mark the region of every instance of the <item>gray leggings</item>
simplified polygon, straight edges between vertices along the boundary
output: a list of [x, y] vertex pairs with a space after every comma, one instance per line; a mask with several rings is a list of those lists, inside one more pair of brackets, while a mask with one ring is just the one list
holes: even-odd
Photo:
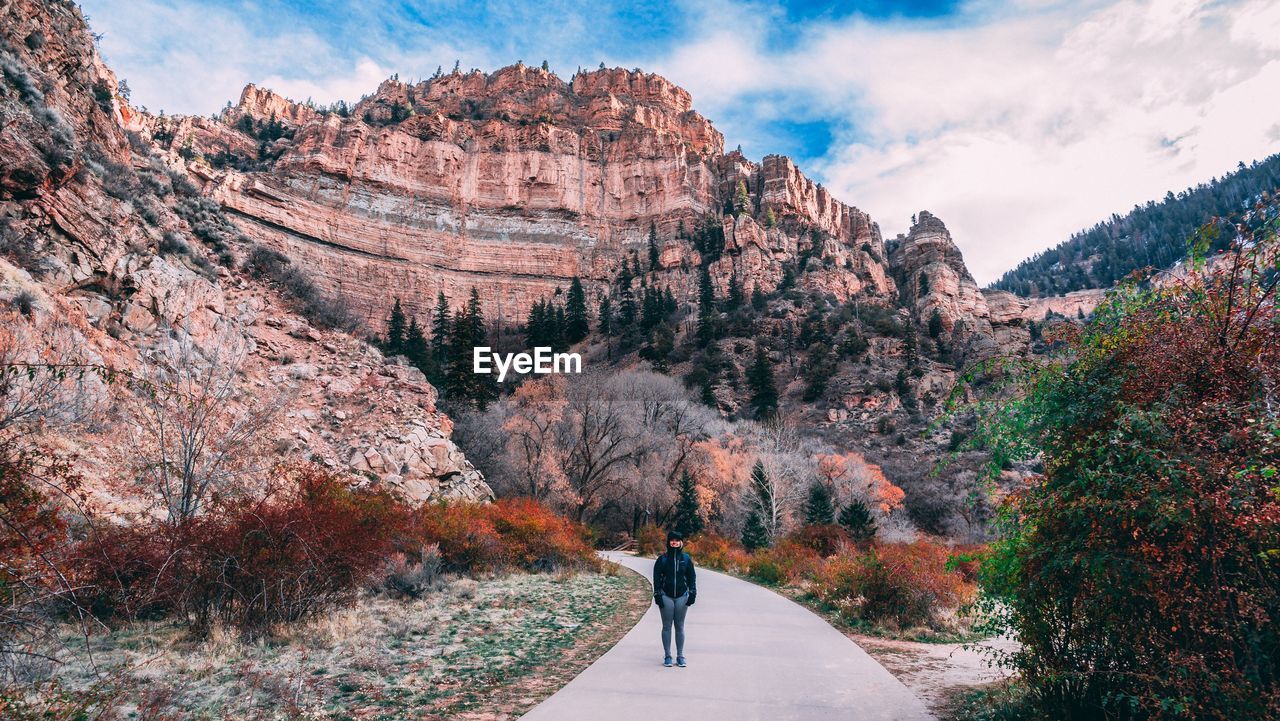
[[687, 608], [688, 592], [677, 598], [673, 598], [664, 593], [661, 598], [662, 604], [660, 609], [662, 620], [662, 639], [665, 655], [671, 656], [671, 637], [672, 627], [674, 621], [677, 656], [683, 656], [683, 648], [685, 639], [684, 624]]

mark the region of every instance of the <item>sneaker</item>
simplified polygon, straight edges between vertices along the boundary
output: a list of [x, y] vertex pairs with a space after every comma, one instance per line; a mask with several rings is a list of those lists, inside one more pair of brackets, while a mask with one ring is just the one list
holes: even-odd
[[672, 667], [672, 656], [665, 656], [664, 658], [663, 665], [666, 667]]
[[682, 656], [677, 658], [676, 665], [680, 667], [687, 667], [686, 659]]

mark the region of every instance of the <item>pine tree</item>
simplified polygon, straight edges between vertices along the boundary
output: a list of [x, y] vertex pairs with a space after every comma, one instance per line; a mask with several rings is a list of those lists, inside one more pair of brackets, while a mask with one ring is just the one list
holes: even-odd
[[747, 551], [751, 552], [769, 546], [769, 539], [767, 531], [761, 519], [759, 512], [753, 509], [748, 516], [741, 538], [742, 544]]
[[578, 343], [586, 338], [590, 330], [584, 288], [579, 278], [574, 276], [568, 291], [565, 309], [565, 324], [564, 335], [568, 344]]
[[548, 312], [548, 344], [554, 352], [562, 352], [568, 350], [568, 344], [566, 336], [566, 315], [564, 306], [553, 303]]
[[431, 366], [432, 362], [429, 346], [421, 328], [417, 323], [415, 316], [410, 321], [403, 344], [403, 353], [411, 363], [429, 377], [435, 374]]
[[449, 349], [448, 363], [445, 369], [444, 386], [446, 396], [449, 402], [460, 407], [472, 401], [473, 376], [473, 350], [474, 344], [471, 332], [471, 322], [465, 306], [453, 314], [448, 345]]
[[928, 324], [928, 330], [930, 337], [935, 338], [939, 337], [943, 330], [943, 320], [939, 310], [935, 309], [930, 317]]
[[918, 280], [918, 295], [921, 297], [928, 295], [930, 291], [929, 279], [926, 273], [922, 271], [919, 275]]
[[434, 366], [439, 373], [448, 366], [449, 344], [452, 331], [449, 305], [442, 291], [439, 291], [432, 321], [431, 352]]
[[388, 355], [396, 355], [404, 352], [405, 340], [405, 315], [402, 309], [400, 298], [396, 297], [387, 324], [387, 335], [385, 345], [385, 349]]
[[750, 402], [758, 419], [765, 419], [776, 415], [778, 403], [778, 393], [773, 376], [773, 366], [763, 346], [757, 343], [754, 361], [747, 372], [747, 380], [751, 393]]
[[825, 525], [833, 523], [835, 516], [835, 511], [831, 493], [825, 484], [819, 481], [814, 483], [811, 487], [805, 509], [805, 525]]
[[831, 347], [822, 341], [813, 343], [809, 347], [804, 372], [804, 377], [806, 385], [802, 398], [808, 403], [818, 399], [825, 392], [831, 377], [836, 369], [836, 365], [833, 361]]
[[701, 516], [700, 505], [695, 485], [688, 471], [683, 469], [679, 482], [678, 497], [673, 520], [673, 528], [688, 537], [698, 533], [704, 528], [704, 522]]
[[874, 537], [878, 527], [865, 504], [855, 499], [840, 512], [838, 522], [850, 535], [855, 540], [866, 540]]
[[726, 303], [726, 309], [732, 311], [737, 309], [742, 306], [743, 298], [742, 289], [737, 276], [736, 267], [732, 270]]
[[[471, 290], [467, 308], [469, 331], [472, 347], [483, 345], [488, 345], [488, 334], [478, 290], [473, 286]], [[497, 399], [499, 393], [496, 378], [493, 374], [478, 374], [472, 373], [471, 396], [479, 410], [484, 411], [490, 402]], [[471, 361], [472, 353], [467, 353], [467, 360]]]
[[658, 270], [660, 266], [660, 258], [657, 234], [655, 223], [651, 222], [648, 238], [648, 249], [649, 271], [654, 272]]
[[614, 323], [611, 297], [607, 294], [602, 294], [600, 298], [598, 314], [598, 329], [601, 335], [608, 337], [614, 334]]
[[699, 313], [697, 323], [697, 338], [700, 346], [705, 346], [715, 339], [716, 332], [715, 328], [716, 314], [714, 290], [708, 265], [704, 263], [701, 267], [699, 279]]
[[745, 182], [739, 179], [732, 203], [732, 209], [735, 216], [739, 216], [747, 211], [750, 205], [750, 200]]
[[538, 299], [532, 304], [526, 323], [526, 347], [534, 348], [547, 346], [546, 315], [546, 304], [544, 300]]

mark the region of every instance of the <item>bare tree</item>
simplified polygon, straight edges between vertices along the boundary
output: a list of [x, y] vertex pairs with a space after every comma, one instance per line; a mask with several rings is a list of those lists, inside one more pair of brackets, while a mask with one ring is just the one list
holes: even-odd
[[32, 324], [13, 313], [0, 316], [0, 600], [0, 674], [10, 682], [24, 683], [49, 670], [62, 646], [52, 620], [53, 606], [70, 607], [78, 619], [87, 643], [92, 616], [76, 601], [76, 589], [58, 559], [66, 537], [62, 519], [65, 510], [87, 517], [86, 499], [71, 461], [47, 451], [42, 441], [50, 430], [66, 430], [88, 421], [99, 402], [104, 401], [106, 368], [82, 350], [84, 340], [72, 326], [51, 322]]
[[244, 351], [225, 351], [222, 344], [211, 344], [208, 355], [203, 356], [188, 342], [180, 346], [172, 360], [156, 363], [144, 376], [129, 415], [135, 477], [142, 490], [156, 496], [170, 524], [179, 525], [199, 514], [211, 493], [236, 490], [239, 475], [253, 470], [261, 436], [283, 404], [283, 393], [266, 398], [252, 396], [240, 387], [240, 369], [245, 357]]

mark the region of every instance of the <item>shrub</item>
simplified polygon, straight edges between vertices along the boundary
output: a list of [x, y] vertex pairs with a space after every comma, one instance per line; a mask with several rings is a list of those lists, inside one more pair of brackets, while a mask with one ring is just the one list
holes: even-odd
[[941, 609], [956, 608], [970, 601], [976, 589], [964, 581], [960, 572], [948, 566], [949, 552], [945, 547], [928, 541], [918, 541], [910, 544], [876, 544], [864, 552], [846, 552], [829, 559], [818, 573], [812, 590], [816, 597], [851, 621], [881, 623], [902, 628], [938, 623], [937, 614]]
[[267, 631], [272, 624], [293, 622], [336, 605], [373, 581], [392, 549], [392, 539], [402, 523], [398, 505], [386, 494], [351, 489], [347, 480], [312, 464], [287, 467], [281, 472], [287, 488], [280, 495], [231, 508], [226, 514], [208, 514], [198, 520], [192, 538], [194, 554], [199, 558], [199, 570], [183, 593], [186, 609], [199, 629], [207, 629], [211, 620], [219, 618], [252, 635]]
[[183, 613], [197, 633], [206, 632], [217, 619], [250, 635], [264, 634], [273, 624], [292, 622], [331, 607], [373, 582], [392, 550], [392, 538], [403, 525], [403, 512], [386, 494], [351, 489], [347, 479], [310, 464], [283, 467], [276, 472], [284, 490], [260, 499], [220, 505], [178, 526], [151, 522], [129, 526], [100, 524], [90, 527], [71, 555], [82, 602], [100, 619], [149, 617], [174, 612]]
[[747, 572], [749, 576], [763, 584], [772, 586], [781, 584], [785, 578], [785, 573], [783, 567], [772, 555], [762, 552], [758, 552], [750, 557], [747, 567]]
[[665, 548], [665, 531], [652, 523], [640, 527], [636, 537], [637, 543], [637, 553], [643, 556], [663, 554]]
[[690, 552], [698, 563], [713, 569], [731, 572], [739, 572], [748, 567], [751, 557], [741, 546], [720, 535], [708, 532], [697, 535], [689, 543]]
[[589, 532], [585, 527], [558, 516], [545, 505], [528, 498], [503, 498], [491, 504], [453, 503], [442, 502], [427, 504], [414, 512], [409, 537], [413, 542], [437, 544], [446, 569], [459, 572], [497, 571], [517, 568], [530, 571], [550, 571], [565, 568], [595, 567], [596, 562]]
[[189, 255], [190, 249], [180, 235], [172, 231], [166, 231], [163, 236], [161, 241], [158, 246], [158, 252], [162, 255]]
[[491, 571], [504, 566], [502, 543], [483, 505], [470, 503], [450, 503], [441, 501], [422, 505], [413, 515], [409, 536], [414, 542], [437, 544], [446, 570], [458, 572]]
[[1193, 241], [1188, 276], [1177, 283], [1154, 285], [1123, 284], [1099, 307], [1081, 332], [1057, 331], [1066, 345], [1063, 356], [1026, 371], [1015, 380], [1025, 392], [983, 415], [976, 437], [993, 448], [995, 463], [1043, 456], [1044, 474], [1011, 499], [1000, 518], [1004, 533], [982, 570], [984, 585], [996, 593], [1004, 612], [997, 617], [1024, 645], [1010, 660], [1050, 715], [1077, 718], [1231, 719], [1280, 717], [1280, 493], [1277, 489], [1280, 448], [1272, 389], [1280, 372], [1280, 319], [1277, 315], [1275, 272], [1280, 255], [1274, 209], [1261, 207], [1239, 223], [1224, 224], [1221, 230], [1240, 240], [1209, 269], [1202, 254], [1220, 240], [1218, 226], [1207, 226]]
[[503, 498], [487, 508], [489, 517], [504, 546], [507, 563], [529, 570], [550, 571], [565, 567], [581, 566], [587, 563], [593, 564], [595, 558], [589, 533], [585, 526], [577, 525], [556, 514], [547, 506], [527, 498]]
[[420, 598], [441, 585], [443, 564], [438, 545], [434, 544], [428, 546], [422, 546], [414, 557], [400, 552], [393, 553], [387, 563], [386, 570], [387, 577], [382, 584], [385, 589], [396, 595], [412, 598]]
[[798, 545], [815, 552], [824, 558], [832, 555], [849, 542], [849, 535], [841, 526], [833, 524], [804, 525], [789, 538]]

